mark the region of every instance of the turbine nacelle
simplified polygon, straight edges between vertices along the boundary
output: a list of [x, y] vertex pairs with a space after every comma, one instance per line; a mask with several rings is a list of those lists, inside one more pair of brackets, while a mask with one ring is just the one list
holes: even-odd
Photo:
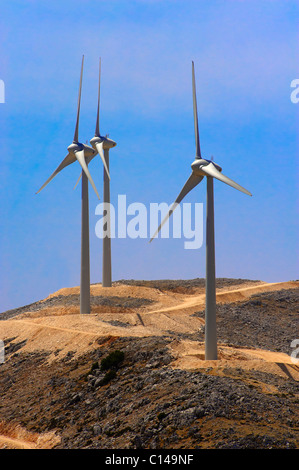
[[84, 157], [87, 158], [93, 157], [96, 155], [97, 151], [93, 148], [89, 146], [88, 145], [73, 141], [73, 143], [66, 149], [68, 150], [70, 154], [74, 154], [75, 156], [75, 153], [80, 151], [84, 151]]
[[104, 137], [99, 135], [95, 135], [90, 141], [91, 144], [94, 149], [98, 152], [96, 145], [97, 144], [102, 144], [103, 151], [104, 150], [108, 150], [116, 146], [117, 145], [116, 142], [111, 139], [107, 137]]

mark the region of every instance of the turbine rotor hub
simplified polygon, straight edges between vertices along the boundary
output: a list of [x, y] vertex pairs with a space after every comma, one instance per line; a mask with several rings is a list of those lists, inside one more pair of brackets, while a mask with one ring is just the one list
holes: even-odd
[[222, 171], [222, 169], [219, 165], [212, 161], [207, 159], [195, 159], [195, 160], [191, 165], [191, 166], [193, 173], [199, 176], [202, 176], [206, 174], [201, 171], [201, 168], [208, 165], [212, 163], [218, 171]]

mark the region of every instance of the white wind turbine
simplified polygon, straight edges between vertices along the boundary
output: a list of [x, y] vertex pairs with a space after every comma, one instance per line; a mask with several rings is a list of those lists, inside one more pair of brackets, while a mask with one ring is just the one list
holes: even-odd
[[[99, 64], [98, 100], [96, 125], [94, 137], [90, 141], [90, 142], [96, 154], [89, 156], [88, 163], [97, 153], [99, 154], [104, 166], [103, 179], [103, 197], [105, 216], [107, 223], [105, 230], [107, 236], [103, 237], [103, 253], [102, 276], [102, 287], [112, 287], [112, 275], [111, 252], [111, 226], [110, 203], [110, 185], [109, 162], [109, 150], [117, 145], [116, 142], [106, 136], [101, 136], [99, 126], [100, 102], [100, 90], [101, 68], [101, 58]], [[80, 177], [75, 186], [79, 183]]]
[[90, 313], [90, 265], [89, 242], [89, 209], [88, 186], [88, 180], [89, 180], [98, 198], [100, 199], [98, 192], [88, 169], [88, 163], [92, 157], [96, 154], [96, 151], [91, 147], [78, 141], [79, 122], [81, 95], [84, 58], [84, 54], [82, 60], [78, 99], [76, 123], [74, 136], [72, 144], [68, 148], [68, 154], [49, 178], [37, 192], [38, 193], [63, 169], [76, 161], [78, 161], [82, 168], [82, 192], [81, 215], [81, 269], [80, 292], [80, 313]]
[[94, 137], [90, 141], [92, 147], [97, 151], [101, 158], [104, 166], [103, 175], [103, 200], [105, 207], [107, 224], [106, 231], [107, 236], [103, 237], [103, 250], [102, 273], [102, 287], [112, 287], [112, 274], [111, 251], [111, 225], [110, 202], [110, 185], [109, 162], [109, 150], [117, 145], [116, 142], [106, 136], [101, 136], [99, 126], [100, 102], [100, 90], [101, 68], [101, 58], [99, 64], [99, 73], [98, 96], [97, 116], [95, 133]]
[[175, 201], [172, 205], [169, 211], [152, 237], [150, 243], [164, 224], [171, 215], [177, 206], [182, 200], [192, 189], [198, 185], [205, 176], [207, 180], [206, 226], [206, 299], [205, 322], [205, 360], [217, 360], [217, 342], [216, 319], [216, 290], [215, 267], [215, 248], [214, 225], [214, 202], [213, 179], [215, 178], [246, 194], [252, 196], [250, 192], [226, 176], [221, 173], [222, 168], [213, 161], [202, 158], [201, 154], [198, 127], [198, 122], [194, 63], [192, 60], [192, 72], [193, 106], [196, 152], [195, 160], [191, 165], [192, 173]]
[[112, 287], [112, 274], [111, 251], [111, 225], [110, 202], [110, 185], [109, 162], [109, 150], [117, 145], [116, 142], [106, 136], [101, 136], [99, 126], [100, 100], [100, 89], [101, 67], [101, 60], [100, 58], [99, 67], [98, 103], [95, 135], [90, 141], [92, 146], [99, 154], [104, 164], [103, 177], [103, 200], [105, 207], [107, 224], [106, 231], [107, 236], [103, 236], [103, 250], [102, 273], [102, 287]]

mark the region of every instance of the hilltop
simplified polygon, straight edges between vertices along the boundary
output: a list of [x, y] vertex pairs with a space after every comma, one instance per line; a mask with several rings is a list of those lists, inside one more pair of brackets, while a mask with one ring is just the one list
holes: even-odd
[[[217, 279], [217, 325], [219, 352], [219, 361], [204, 361], [204, 279], [146, 281], [124, 280], [113, 283], [113, 288], [103, 288], [99, 283], [91, 286], [92, 304], [91, 315], [79, 315], [79, 287], [61, 289], [38, 302], [0, 314], [1, 337], [5, 343], [5, 363], [0, 365], [1, 404], [0, 409], [0, 447], [13, 448], [188, 448], [298, 448], [298, 391], [299, 367], [291, 359], [291, 341], [298, 338], [298, 281], [272, 284], [242, 279]], [[103, 370], [102, 361], [117, 350], [124, 356], [119, 362]]]

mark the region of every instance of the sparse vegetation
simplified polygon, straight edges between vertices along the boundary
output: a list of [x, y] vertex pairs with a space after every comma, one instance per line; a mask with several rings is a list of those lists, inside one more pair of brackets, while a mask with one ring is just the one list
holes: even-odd
[[100, 385], [102, 386], [107, 384], [117, 376], [115, 375], [117, 375], [115, 370], [109, 370], [105, 375], [103, 379], [101, 380]]
[[111, 370], [117, 370], [120, 364], [124, 359], [124, 355], [123, 351], [117, 350], [115, 350], [106, 357], [101, 360], [101, 369], [102, 371]]
[[159, 421], [161, 421], [166, 417], [166, 413], [162, 412], [158, 414], [157, 417]]
[[97, 360], [96, 362], [93, 363], [91, 367], [91, 372], [99, 368], [99, 364]]

